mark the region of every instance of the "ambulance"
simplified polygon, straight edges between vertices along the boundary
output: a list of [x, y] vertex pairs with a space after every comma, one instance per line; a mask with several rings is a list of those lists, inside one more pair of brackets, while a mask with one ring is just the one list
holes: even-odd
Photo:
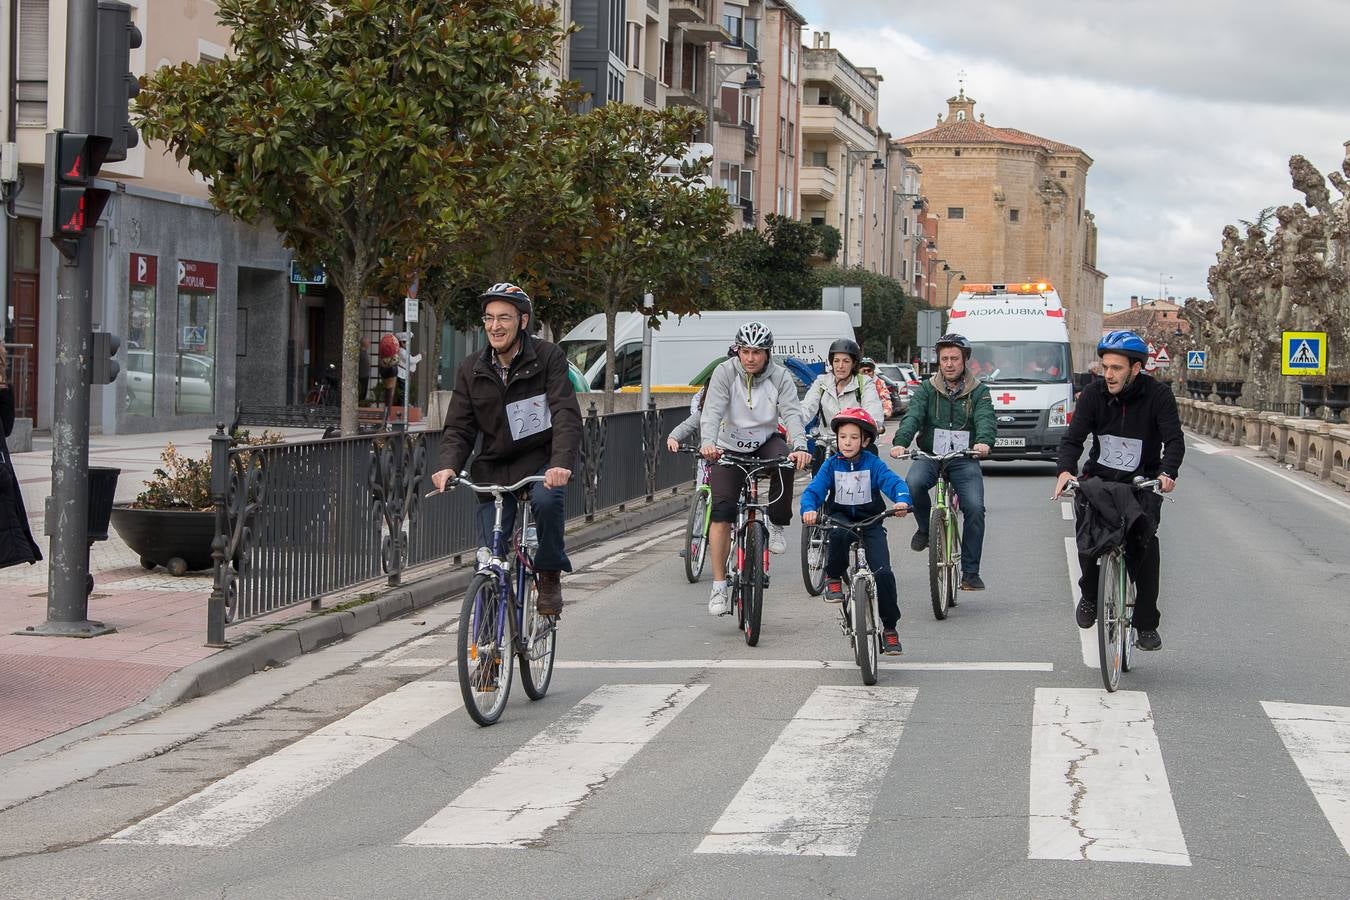
[[963, 334], [973, 345], [969, 369], [989, 384], [999, 432], [990, 458], [998, 460], [1054, 460], [1073, 413], [1074, 384], [1070, 345], [1064, 309], [1054, 287], [1046, 282], [965, 284], [950, 310], [947, 331]]

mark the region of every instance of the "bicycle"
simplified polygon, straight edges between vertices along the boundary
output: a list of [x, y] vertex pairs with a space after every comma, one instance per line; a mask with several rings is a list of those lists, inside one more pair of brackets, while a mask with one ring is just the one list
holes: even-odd
[[[824, 559], [825, 533], [814, 525], [803, 525], [801, 531], [801, 561], [803, 581], [809, 595], [818, 596], [823, 592], [825, 579], [824, 572]], [[824, 447], [824, 458], [828, 458], [837, 449], [837, 441], [834, 434], [815, 436], [818, 447]]]
[[844, 600], [838, 607], [841, 630], [849, 641], [864, 684], [869, 686], [877, 683], [878, 659], [881, 649], [881, 634], [877, 626], [879, 618], [875, 578], [867, 563], [865, 551], [861, 537], [862, 530], [888, 516], [897, 515], [894, 509], [887, 510], [859, 522], [846, 522], [823, 515], [818, 518], [815, 527], [825, 534], [834, 529], [849, 531], [855, 537], [849, 549], [850, 563], [842, 581], [844, 589]]
[[958, 520], [959, 500], [955, 490], [946, 477], [947, 464], [954, 459], [965, 457], [977, 458], [978, 454], [971, 450], [954, 450], [944, 454], [933, 455], [916, 448], [907, 453], [911, 459], [928, 459], [937, 465], [938, 477], [934, 489], [934, 498], [929, 521], [929, 566], [930, 600], [934, 616], [938, 621], [945, 620], [950, 608], [957, 605], [955, 597], [959, 588], [961, 552], [961, 535]]
[[[552, 679], [556, 649], [556, 619], [538, 614], [535, 602], [536, 588], [532, 554], [538, 548], [528, 496], [521, 488], [544, 481], [544, 476], [528, 476], [510, 486], [473, 484], [464, 473], [446, 486], [461, 485], [477, 493], [494, 495], [495, 515], [491, 546], [477, 549], [477, 570], [469, 585], [462, 606], [457, 637], [457, 667], [461, 692], [468, 715], [482, 727], [497, 722], [509, 697], [513, 676], [512, 654], [518, 659], [523, 688], [531, 701], [543, 699]], [[504, 498], [507, 493], [517, 496], [518, 520], [507, 544], [504, 526]]]
[[738, 498], [737, 515], [727, 561], [727, 574], [733, 608], [736, 612], [738, 628], [743, 631], [746, 645], [757, 646], [761, 629], [763, 590], [768, 581], [770, 556], [767, 527], [759, 517], [759, 510], [768, 507], [777, 497], [760, 501], [759, 480], [768, 477], [773, 468], [796, 469], [789, 457], [760, 458], [735, 454], [724, 451], [716, 464], [740, 467], [745, 474]]
[[[698, 583], [706, 563], [712, 501], [709, 474], [711, 470], [710, 466], [700, 464], [699, 483], [692, 497], [686, 524], [684, 546], [681, 555], [684, 559], [684, 567], [687, 580], [691, 583]], [[679, 452], [698, 454], [698, 447], [680, 446]]]
[[[1132, 620], [1135, 604], [1136, 586], [1125, 562], [1125, 549], [1123, 541], [1098, 558], [1097, 627], [1100, 669], [1104, 685], [1108, 693], [1118, 690], [1121, 672], [1129, 672], [1133, 665], [1133, 652], [1138, 636]], [[1131, 486], [1136, 490], [1150, 491], [1162, 496], [1161, 481], [1135, 476]], [[1078, 481], [1072, 478], [1066, 485], [1063, 493], [1074, 497], [1075, 516], [1083, 514], [1079, 508]]]

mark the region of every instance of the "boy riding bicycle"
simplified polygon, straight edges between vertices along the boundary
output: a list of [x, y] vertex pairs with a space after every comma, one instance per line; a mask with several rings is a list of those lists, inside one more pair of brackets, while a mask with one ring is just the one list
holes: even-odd
[[[837, 439], [837, 453], [827, 459], [802, 495], [800, 507], [803, 524], [816, 524], [819, 508], [832, 518], [854, 523], [883, 512], [886, 497], [892, 501], [896, 514], [902, 516], [909, 510], [910, 496], [906, 483], [874, 454], [864, 452], [865, 447], [876, 440], [878, 429], [872, 416], [862, 408], [852, 407], [840, 411], [830, 422]], [[882, 646], [887, 655], [898, 655], [902, 650], [897, 630], [900, 615], [895, 578], [892, 571], [884, 526], [879, 521], [861, 530], [867, 559], [876, 579], [878, 604], [883, 625]], [[830, 604], [843, 601], [842, 578], [846, 569], [853, 534], [836, 528], [830, 532], [825, 564], [826, 584], [823, 599]]]

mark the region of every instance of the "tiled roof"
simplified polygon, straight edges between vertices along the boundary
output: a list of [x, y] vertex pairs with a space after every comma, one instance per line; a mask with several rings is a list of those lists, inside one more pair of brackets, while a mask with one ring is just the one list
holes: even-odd
[[1012, 128], [998, 128], [981, 122], [966, 120], [945, 122], [925, 131], [896, 140], [900, 145], [924, 144], [1010, 144], [1040, 148], [1051, 154], [1072, 154], [1083, 153], [1082, 149]]

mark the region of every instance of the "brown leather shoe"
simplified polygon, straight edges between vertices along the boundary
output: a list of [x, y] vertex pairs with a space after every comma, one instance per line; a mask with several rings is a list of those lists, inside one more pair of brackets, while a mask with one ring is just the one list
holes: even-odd
[[554, 571], [550, 572], [540, 571], [537, 575], [537, 591], [536, 604], [537, 612], [541, 615], [559, 617], [563, 606], [563, 601], [560, 582], [560, 572]]

